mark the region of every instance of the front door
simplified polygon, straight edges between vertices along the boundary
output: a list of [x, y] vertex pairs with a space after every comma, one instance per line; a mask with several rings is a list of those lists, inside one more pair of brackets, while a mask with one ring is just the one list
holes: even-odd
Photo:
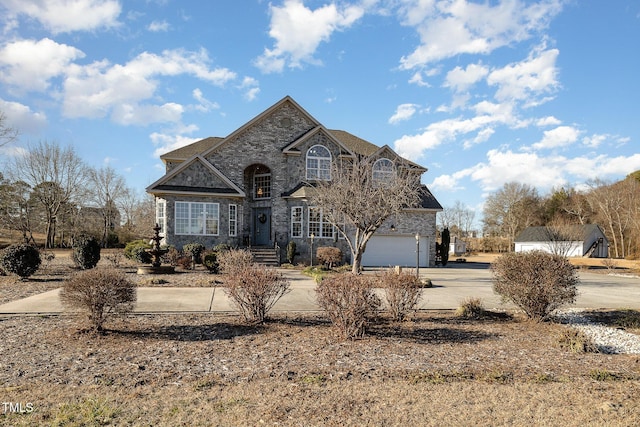
[[253, 217], [254, 229], [253, 244], [257, 246], [271, 246], [271, 208], [257, 208], [253, 210]]

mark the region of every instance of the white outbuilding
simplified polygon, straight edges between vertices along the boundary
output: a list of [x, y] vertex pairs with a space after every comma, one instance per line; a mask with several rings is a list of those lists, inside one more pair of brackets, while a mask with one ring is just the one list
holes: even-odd
[[590, 224], [584, 225], [574, 225], [558, 227], [554, 226], [549, 226], [529, 227], [522, 231], [515, 239], [515, 252], [525, 252], [537, 250], [570, 257], [582, 257], [607, 258], [609, 243], [603, 231], [598, 225]]

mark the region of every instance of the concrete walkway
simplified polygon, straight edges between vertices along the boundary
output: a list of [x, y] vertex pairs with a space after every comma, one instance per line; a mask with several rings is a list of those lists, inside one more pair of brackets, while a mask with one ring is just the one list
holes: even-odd
[[[503, 304], [499, 296], [495, 295], [492, 289], [491, 274], [487, 264], [476, 263], [451, 264], [445, 268], [420, 269], [421, 277], [430, 278], [434, 286], [422, 290], [422, 297], [419, 304], [419, 309], [456, 309], [465, 298], [473, 297], [480, 298], [487, 309], [501, 309], [514, 308], [509, 304]], [[146, 313], [204, 312], [230, 312], [236, 310], [222, 288], [202, 288], [140, 287], [138, 291], [138, 298], [135, 312]], [[640, 279], [636, 277], [624, 277], [580, 272], [581, 282], [575, 308], [627, 308], [640, 309]], [[291, 281], [291, 291], [283, 297], [274, 307], [273, 312], [302, 312], [319, 310], [315, 300], [315, 282], [297, 270], [280, 270]], [[0, 314], [56, 314], [64, 311], [58, 297], [59, 289], [0, 305]]]

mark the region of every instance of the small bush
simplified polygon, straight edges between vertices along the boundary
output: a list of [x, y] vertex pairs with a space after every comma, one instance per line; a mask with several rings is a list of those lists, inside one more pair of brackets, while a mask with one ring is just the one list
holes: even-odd
[[381, 301], [374, 292], [368, 277], [349, 273], [346, 273], [325, 278], [316, 288], [316, 295], [318, 304], [327, 314], [333, 324], [343, 339], [353, 339], [364, 336], [369, 319], [376, 311], [380, 307]]
[[219, 268], [222, 273], [232, 275], [242, 271], [253, 264], [253, 256], [248, 250], [240, 249], [232, 249], [218, 254], [218, 258]]
[[205, 246], [200, 243], [190, 243], [184, 245], [182, 249], [183, 254], [192, 258], [196, 264], [202, 264], [202, 254], [205, 250]]
[[567, 349], [573, 353], [599, 353], [599, 348], [593, 341], [593, 340], [581, 331], [575, 328], [565, 328], [559, 336], [558, 339], [558, 344], [560, 348]]
[[217, 260], [217, 253], [213, 251], [209, 251], [204, 254], [203, 259], [203, 264], [207, 269], [210, 273], [217, 274], [219, 273], [219, 264]]
[[85, 270], [96, 267], [100, 259], [100, 254], [101, 250], [100, 245], [94, 237], [88, 236], [81, 236], [76, 238], [73, 246], [72, 257], [74, 264], [78, 267]]
[[286, 249], [287, 259], [288, 263], [294, 265], [294, 261], [296, 253], [296, 243], [292, 240], [288, 242]]
[[63, 304], [68, 307], [82, 310], [88, 313], [88, 320], [93, 330], [100, 332], [107, 317], [115, 313], [125, 313], [131, 311], [137, 298], [136, 285], [126, 278], [125, 274], [118, 270], [98, 268], [77, 273], [65, 281], [60, 292], [60, 298]]
[[192, 269], [193, 267], [193, 261], [191, 257], [185, 256], [181, 256], [176, 260], [177, 266], [178, 266], [186, 270]]
[[245, 321], [255, 323], [263, 323], [268, 313], [278, 300], [289, 291], [289, 282], [283, 278], [283, 276], [274, 269], [251, 264], [240, 270], [234, 270], [228, 277], [226, 281], [225, 293], [238, 308]]
[[456, 315], [460, 317], [472, 319], [477, 319], [482, 318], [485, 314], [485, 309], [480, 298], [469, 297], [462, 301], [461, 305], [456, 309]]
[[126, 245], [124, 250], [124, 254], [126, 258], [139, 263], [146, 264], [150, 264], [152, 261], [152, 256], [145, 250], [151, 249], [151, 245], [147, 242], [143, 240], [135, 240], [130, 242]]
[[19, 244], [15, 245], [12, 245], [4, 249], [0, 252], [0, 266], [5, 272], [17, 275], [23, 279], [27, 278], [34, 274], [38, 269], [40, 267], [41, 261], [40, 253], [36, 247], [26, 244]]
[[404, 272], [396, 272], [392, 270], [386, 270], [376, 276], [379, 284], [384, 290], [385, 297], [387, 305], [387, 309], [392, 319], [396, 321], [403, 321], [409, 313], [415, 310], [420, 298], [421, 291], [419, 282], [415, 275]]
[[232, 249], [230, 245], [225, 243], [221, 243], [214, 246], [212, 250], [215, 252], [222, 252], [227, 251]]
[[182, 256], [180, 252], [174, 247], [172, 246], [168, 248], [166, 253], [162, 255], [161, 259], [162, 263], [168, 264], [174, 267], [178, 266], [178, 261], [181, 256]]
[[577, 295], [577, 286], [579, 279], [577, 272], [566, 257], [551, 254], [541, 251], [532, 251], [524, 253], [509, 253], [501, 256], [492, 264], [494, 291], [523, 310], [530, 319], [537, 321], [546, 320], [551, 313], [560, 306], [574, 302]]
[[118, 251], [113, 251], [105, 255], [105, 258], [113, 268], [118, 268], [121, 266], [123, 254], [120, 250], [116, 250]]
[[339, 248], [333, 247], [319, 247], [316, 252], [316, 256], [317, 260], [329, 268], [333, 268], [333, 265], [340, 264], [343, 256], [342, 252]]

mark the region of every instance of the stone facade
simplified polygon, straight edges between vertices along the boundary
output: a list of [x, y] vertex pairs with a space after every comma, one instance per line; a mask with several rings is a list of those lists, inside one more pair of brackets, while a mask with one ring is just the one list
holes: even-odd
[[[166, 162], [167, 174], [149, 187], [147, 191], [155, 196], [160, 203], [164, 203], [164, 216], [158, 220], [164, 221], [164, 243], [180, 248], [186, 243], [199, 242], [210, 248], [221, 243], [237, 246], [280, 246], [282, 260], [286, 259], [286, 246], [291, 239], [297, 244], [298, 262], [308, 262], [310, 253], [309, 220], [309, 201], [302, 195], [295, 195], [295, 189], [312, 180], [307, 177], [307, 151], [318, 144], [330, 151], [332, 161], [355, 153], [354, 147], [338, 139], [290, 98], [285, 98], [225, 138], [212, 138], [211, 146], [197, 155], [180, 160], [181, 148], [169, 154], [171, 161]], [[431, 242], [435, 242], [436, 212], [441, 209], [436, 201], [433, 207], [410, 210], [387, 220], [377, 234], [402, 235], [412, 236], [417, 232], [425, 236], [432, 236]], [[346, 261], [350, 261], [350, 252], [344, 237], [315, 238], [314, 246], [337, 246], [344, 252]], [[292, 212], [295, 207], [302, 208], [301, 236], [292, 235]], [[211, 214], [199, 217], [203, 204], [212, 204], [211, 212], [217, 211], [217, 218], [210, 219]], [[435, 243], [429, 250], [431, 260], [435, 260]], [[206, 232], [194, 232], [206, 222], [208, 228]], [[235, 222], [230, 216], [230, 204], [237, 215]], [[183, 229], [190, 231], [179, 233], [178, 222]], [[378, 148], [365, 141], [367, 148]], [[181, 203], [182, 211], [175, 207]], [[214, 233], [215, 220], [218, 227]], [[236, 235], [229, 234], [235, 229]]]

